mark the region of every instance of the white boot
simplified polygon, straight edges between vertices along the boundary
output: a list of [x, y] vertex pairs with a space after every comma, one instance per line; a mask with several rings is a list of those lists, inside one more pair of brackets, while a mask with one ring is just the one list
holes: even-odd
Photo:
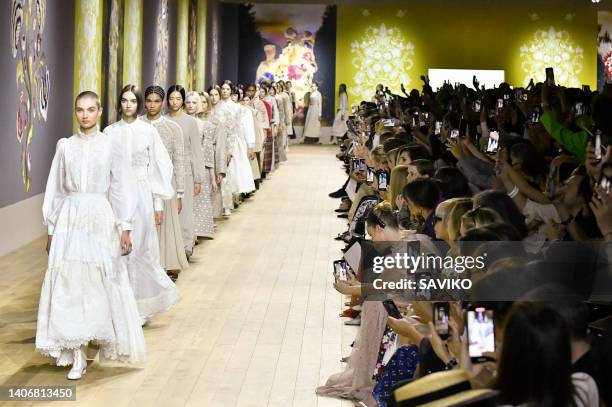
[[68, 373], [67, 378], [70, 380], [79, 380], [86, 372], [87, 365], [87, 361], [84, 353], [82, 349], [83, 348], [79, 348], [74, 350], [73, 359], [73, 364], [71, 369]]

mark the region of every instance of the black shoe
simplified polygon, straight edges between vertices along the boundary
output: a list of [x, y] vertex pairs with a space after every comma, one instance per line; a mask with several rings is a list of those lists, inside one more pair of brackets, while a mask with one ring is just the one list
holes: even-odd
[[346, 219], [348, 218], [348, 214], [347, 213], [343, 213], [336, 216], [339, 218], [343, 218]]
[[332, 198], [341, 198], [345, 196], [348, 196], [347, 192], [342, 188], [338, 190], [329, 194], [328, 196]]
[[347, 236], [349, 236], [349, 233], [347, 232], [343, 232], [345, 233], [338, 234], [333, 240], [344, 241]]
[[335, 212], [338, 213], [345, 213], [349, 211], [351, 209], [349, 208], [345, 209], [336, 209]]

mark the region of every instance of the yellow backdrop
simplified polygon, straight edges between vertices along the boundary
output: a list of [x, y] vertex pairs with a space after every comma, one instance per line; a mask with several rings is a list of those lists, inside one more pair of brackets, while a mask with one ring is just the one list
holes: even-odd
[[[587, 84], [594, 88], [596, 83], [596, 51], [597, 12], [593, 9], [545, 9], [501, 6], [467, 7], [459, 5], [447, 6], [414, 6], [402, 7], [366, 7], [338, 6], [336, 84], [346, 83], [349, 89], [349, 103], [356, 103], [366, 96], [372, 97], [374, 90], [372, 85], [380, 80], [398, 92], [401, 80], [408, 89], [421, 87], [420, 75], [425, 74], [429, 68], [456, 69], [504, 69], [506, 81], [516, 86], [526, 86], [525, 78], [531, 77], [531, 71], [543, 76], [545, 68], [553, 58], [557, 60], [555, 71], [558, 82], [576, 86]], [[364, 77], [364, 71], [377, 73], [368, 78]], [[405, 76], [394, 74], [399, 69]], [[392, 49], [401, 48], [400, 54]]]

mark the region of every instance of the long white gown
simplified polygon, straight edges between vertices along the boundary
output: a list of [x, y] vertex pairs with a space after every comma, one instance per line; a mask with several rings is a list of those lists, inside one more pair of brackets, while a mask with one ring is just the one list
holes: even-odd
[[320, 138], [321, 127], [320, 120], [322, 112], [322, 97], [320, 92], [317, 90], [310, 94], [309, 101], [309, 106], [304, 126], [303, 139], [309, 138], [310, 139], [316, 139], [315, 142]]
[[[248, 142], [244, 133], [246, 116], [240, 105], [230, 100], [220, 100], [214, 108], [223, 119], [220, 122], [228, 128], [227, 135], [232, 156], [228, 168], [228, 174], [226, 178], [233, 193], [245, 193], [255, 191], [255, 186], [248, 155], [247, 144]], [[253, 144], [254, 142], [254, 133], [253, 135]]]
[[132, 234], [133, 252], [128, 256], [124, 257], [129, 273], [130, 280], [141, 317], [148, 318], [170, 308], [181, 299], [179, 291], [160, 264], [159, 243], [154, 218], [154, 210], [163, 211], [163, 200], [172, 198], [175, 194], [172, 185], [172, 163], [156, 128], [138, 118], [130, 124], [122, 120], [107, 127], [104, 132], [120, 139], [126, 154], [131, 161], [131, 172], [137, 187], [132, 191], [135, 195], [134, 230]]
[[335, 118], [332, 128], [332, 136], [339, 138], [343, 137], [348, 130], [347, 122], [348, 116], [348, 99], [346, 93], [340, 93], [338, 100], [338, 111]]
[[121, 260], [120, 243], [120, 231], [132, 229], [133, 203], [130, 199], [127, 163], [119, 142], [98, 131], [92, 135], [78, 134], [59, 140], [48, 178], [42, 210], [44, 222], [48, 227], [48, 233], [53, 236], [47, 268], [42, 286], [37, 321], [36, 350], [44, 355], [54, 357], [56, 365], [65, 366], [73, 364], [73, 351], [93, 340], [100, 344], [102, 360], [119, 360], [134, 363], [145, 362], [146, 349], [139, 315], [125, 265]]

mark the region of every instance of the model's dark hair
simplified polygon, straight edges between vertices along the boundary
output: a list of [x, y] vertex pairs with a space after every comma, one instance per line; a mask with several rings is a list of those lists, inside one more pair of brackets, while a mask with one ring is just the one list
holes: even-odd
[[123, 87], [119, 94], [117, 110], [120, 115], [122, 112], [121, 103], [123, 96], [126, 92], [131, 92], [135, 95], [137, 102], [137, 112], [141, 110], [142, 104], [142, 93], [140, 89], [136, 85], [128, 84]]
[[503, 403], [514, 405], [529, 405], [546, 407], [574, 405], [574, 387], [572, 383], [571, 350], [569, 331], [562, 317], [552, 306], [540, 303], [520, 303], [514, 305], [505, 324], [502, 349], [498, 371], [498, 385]]
[[339, 85], [339, 95], [344, 93], [345, 95], [347, 92], [347, 88], [346, 84], [343, 83]]
[[507, 194], [500, 191], [487, 190], [474, 195], [474, 207], [487, 207], [497, 212], [505, 222], [514, 226], [523, 238], [527, 236], [528, 230], [525, 221], [525, 216], [520, 211], [512, 199]]
[[435, 178], [441, 181], [442, 196], [446, 199], [449, 199], [459, 197], [471, 197], [472, 193], [469, 187], [468, 181], [464, 174], [456, 167], [444, 167], [437, 170], [435, 174]]
[[77, 103], [80, 99], [87, 98], [91, 98], [96, 100], [98, 108], [101, 108], [101, 105], [100, 100], [98, 94], [92, 91], [84, 91], [80, 93], [79, 93], [75, 99], [75, 109]]
[[434, 210], [437, 205], [441, 195], [440, 187], [438, 182], [430, 178], [418, 178], [405, 186], [402, 192], [402, 195], [405, 200], [410, 200], [416, 205], [423, 208]]
[[170, 106], [170, 97], [173, 92], [179, 92], [181, 95], [184, 104], [186, 97], [186, 92], [184, 87], [180, 85], [176, 84], [169, 87], [166, 93], [167, 97], [167, 105]]

